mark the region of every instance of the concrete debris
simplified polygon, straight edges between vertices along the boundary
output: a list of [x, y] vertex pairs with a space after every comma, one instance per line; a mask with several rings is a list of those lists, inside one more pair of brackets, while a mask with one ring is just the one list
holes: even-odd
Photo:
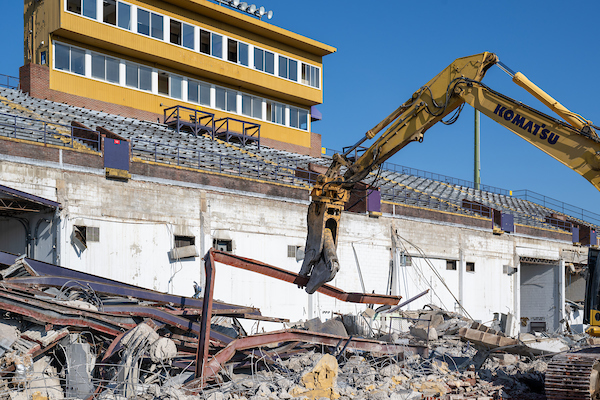
[[495, 329], [433, 306], [411, 311], [376, 311], [368, 307], [356, 315], [333, 314], [334, 318], [324, 321], [317, 318], [295, 324], [293, 329], [247, 335], [238, 318], [268, 320], [258, 309], [214, 301], [209, 323], [206, 358], [202, 359], [199, 342], [203, 300], [168, 295], [83, 274], [61, 276], [56, 271], [49, 275], [22, 264], [5, 274], [0, 289], [0, 400], [123, 399], [210, 400], [315, 399], [421, 399], [426, 398], [457, 399], [544, 399], [544, 377], [552, 354], [599, 344], [584, 334], [565, 333], [561, 334], [538, 333], [507, 337], [500, 317], [494, 323]]

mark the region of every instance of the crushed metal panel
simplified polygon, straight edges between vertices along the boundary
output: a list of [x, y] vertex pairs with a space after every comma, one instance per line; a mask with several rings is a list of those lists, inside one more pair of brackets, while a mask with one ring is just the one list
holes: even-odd
[[65, 339], [64, 346], [67, 365], [65, 377], [66, 379], [66, 393], [68, 398], [80, 398], [85, 399], [94, 393], [94, 386], [92, 382], [92, 371], [95, 365], [95, 357], [91, 354], [90, 344], [86, 342], [79, 342], [79, 335], [71, 335]]

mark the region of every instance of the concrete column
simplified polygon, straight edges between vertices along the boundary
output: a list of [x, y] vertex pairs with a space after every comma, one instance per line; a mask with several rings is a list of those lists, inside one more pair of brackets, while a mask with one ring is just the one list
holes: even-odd
[[520, 318], [521, 320], [520, 311], [520, 279], [521, 269], [520, 258], [515, 250], [514, 263], [515, 267], [517, 268], [517, 272], [513, 276], [513, 284], [514, 286], [513, 295], [514, 323], [512, 329], [511, 335], [516, 335], [520, 333]]
[[[461, 305], [466, 308], [464, 298], [465, 284], [466, 264], [465, 266], [464, 252], [462, 248], [462, 239], [461, 237], [459, 252], [459, 259], [457, 269], [458, 267], [458, 284], [459, 288], [458, 299]], [[464, 315], [464, 310], [460, 306], [458, 312], [462, 315]]]
[[[560, 304], [559, 302], [559, 321], [566, 319], [565, 309], [566, 293], [565, 268], [565, 261], [562, 259], [559, 260], [559, 265], [557, 266], [559, 275], [558, 280], [558, 290]], [[565, 324], [561, 324], [560, 328], [563, 332]]]

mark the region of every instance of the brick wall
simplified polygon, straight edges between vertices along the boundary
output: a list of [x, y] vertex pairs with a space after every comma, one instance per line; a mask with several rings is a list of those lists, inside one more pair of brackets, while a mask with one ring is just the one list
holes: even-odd
[[[21, 90], [33, 97], [39, 98], [86, 108], [138, 119], [142, 120], [155, 122], [163, 120], [163, 115], [140, 110], [131, 107], [119, 105], [53, 90], [49, 88], [49, 67], [42, 65], [29, 63], [21, 67], [19, 71], [20, 83]], [[321, 157], [321, 135], [315, 133], [311, 133], [311, 148], [291, 144], [270, 139], [261, 138], [261, 144], [273, 148], [316, 157]]]

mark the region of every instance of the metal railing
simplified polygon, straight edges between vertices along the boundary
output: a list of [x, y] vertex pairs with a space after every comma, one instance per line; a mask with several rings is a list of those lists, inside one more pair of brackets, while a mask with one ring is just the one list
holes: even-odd
[[556, 211], [582, 220], [596, 225], [600, 225], [600, 214], [595, 213], [563, 202], [526, 189], [513, 192], [513, 197], [532, 202], [542, 206]]
[[178, 105], [169, 108], [165, 108], [163, 112], [164, 114], [164, 119], [163, 121], [165, 125], [172, 125], [176, 124], [178, 133], [182, 126], [189, 126], [196, 135], [203, 129], [208, 130], [212, 135], [215, 131], [215, 127], [214, 114], [204, 111], [188, 107]]
[[225, 117], [217, 120], [215, 120], [215, 126], [214, 135], [227, 135], [227, 142], [232, 137], [238, 138], [244, 145], [249, 141], [256, 141], [259, 148], [260, 148], [260, 124], [229, 117]]
[[[100, 149], [100, 142], [101, 138], [100, 134], [96, 131], [89, 129], [56, 123], [5, 113], [0, 113], [0, 135], [9, 137], [35, 141], [47, 144], [57, 145], [74, 148], [77, 141], [93, 150]], [[75, 134], [74, 131], [89, 131], [97, 139], [84, 138]]]
[[9, 76], [9, 75], [0, 74], [0, 87], [4, 87], [14, 89], [18, 89], [19, 87], [20, 81], [18, 77]]
[[[384, 162], [381, 166], [382, 169], [394, 172], [433, 180], [467, 188], [475, 189], [475, 183], [467, 180], [456, 178], [441, 174], [401, 165], [388, 162]], [[492, 193], [506, 196], [510, 196], [510, 192], [509, 190], [496, 187], [489, 185], [481, 184], [479, 190]], [[335, 153], [340, 153], [337, 151], [326, 148], [325, 156], [331, 156]], [[356, 153], [355, 156], [360, 156], [360, 153]]]

